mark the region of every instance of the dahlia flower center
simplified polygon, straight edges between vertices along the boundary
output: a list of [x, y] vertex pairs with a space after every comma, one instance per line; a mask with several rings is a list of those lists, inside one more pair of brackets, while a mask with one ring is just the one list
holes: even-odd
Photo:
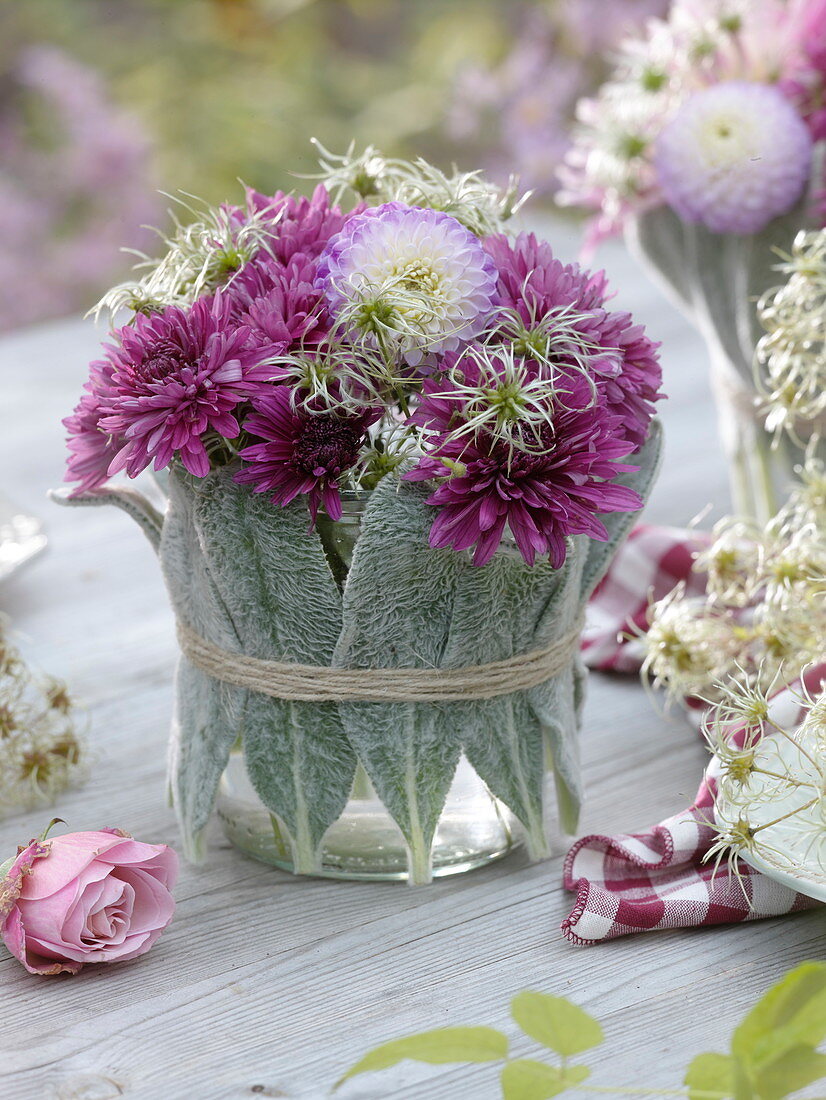
[[701, 147], [710, 161], [723, 167], [739, 164], [745, 159], [758, 154], [757, 140], [758, 136], [751, 118], [747, 118], [729, 111], [714, 112], [705, 120], [699, 135]]
[[393, 271], [394, 281], [403, 288], [412, 291], [423, 291], [429, 294], [435, 294], [440, 288], [441, 279], [429, 264], [420, 257], [400, 265], [396, 265]]
[[181, 364], [181, 356], [180, 349], [166, 341], [162, 341], [152, 347], [148, 352], [139, 362], [135, 364], [134, 371], [137, 378], [146, 383], [160, 382], [179, 371]]
[[294, 445], [293, 452], [295, 465], [309, 473], [320, 471], [336, 472], [353, 466], [358, 456], [363, 434], [362, 430], [340, 418], [320, 416], [308, 416], [303, 425], [301, 433]]

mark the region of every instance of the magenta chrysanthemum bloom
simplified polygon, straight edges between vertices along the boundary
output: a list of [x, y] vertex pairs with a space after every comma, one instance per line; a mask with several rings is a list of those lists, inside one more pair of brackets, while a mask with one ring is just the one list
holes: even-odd
[[253, 340], [266, 344], [276, 345], [285, 351], [301, 346], [316, 345], [323, 340], [329, 329], [329, 318], [324, 297], [314, 284], [316, 265], [303, 254], [297, 253], [285, 265], [262, 253], [236, 273], [226, 289], [226, 294], [240, 323], [249, 326]]
[[[267, 381], [273, 372], [264, 362], [273, 349], [250, 342], [250, 328], [233, 323], [229, 301], [219, 293], [212, 298], [199, 299], [188, 311], [173, 306], [157, 314], [136, 316], [135, 323], [115, 331], [116, 342], [106, 346], [105, 367], [109, 392], [101, 410], [98, 428], [122, 443], [108, 467], [109, 476], [123, 469], [133, 478], [153, 463], [156, 470], [166, 467], [177, 454], [188, 472], [203, 477], [211, 469], [203, 438], [210, 432], [231, 440], [241, 431], [233, 410], [261, 383]], [[87, 439], [88, 425], [81, 425]]]
[[[434, 447], [406, 477], [411, 480], [439, 479], [440, 483], [427, 502], [439, 509], [430, 531], [430, 545], [435, 548], [451, 547], [458, 551], [475, 546], [473, 564], [482, 566], [492, 559], [508, 527], [527, 565], [533, 565], [537, 556], [547, 557], [556, 569], [566, 560], [566, 537], [581, 533], [602, 541], [608, 533], [597, 515], [617, 511], [637, 511], [643, 503], [635, 491], [609, 481], [618, 474], [636, 467], [618, 464], [615, 460], [626, 455], [631, 447], [614, 433], [614, 420], [600, 404], [582, 410], [557, 410], [552, 428], [543, 429], [542, 452], [513, 449], [482, 436], [469, 441], [455, 440]], [[425, 395], [422, 404], [426, 416], [429, 399]]]
[[356, 464], [365, 441], [367, 428], [379, 418], [380, 410], [366, 409], [361, 415], [347, 415], [340, 412], [311, 412], [295, 404], [292, 390], [287, 386], [277, 386], [257, 396], [253, 412], [244, 423], [245, 430], [263, 441], [246, 447], [239, 455], [249, 465], [235, 477], [238, 482], [252, 485], [255, 493], [271, 492], [273, 502], [283, 507], [301, 494], [306, 494], [314, 523], [321, 504], [332, 520], [340, 520], [342, 512], [338, 483], [341, 476]]
[[793, 30], [794, 49], [789, 52], [779, 85], [784, 94], [794, 102], [804, 118], [815, 141], [826, 140], [826, 0], [800, 0], [790, 6], [789, 16]]
[[502, 235], [489, 238], [484, 245], [498, 268], [497, 294], [504, 336], [513, 341], [522, 355], [544, 354], [557, 369], [574, 371], [577, 366], [584, 369], [604, 399], [607, 409], [621, 419], [621, 434], [637, 448], [646, 440], [655, 404], [660, 398], [661, 370], [657, 354], [658, 345], [650, 340], [628, 313], [606, 309], [609, 294], [605, 272], [588, 273], [575, 264], [564, 264], [554, 257], [550, 245], [524, 233], [512, 240]]
[[79, 483], [72, 492], [73, 496], [100, 488], [108, 479], [110, 466], [124, 442], [100, 427], [100, 419], [110, 412], [115, 394], [112, 385], [112, 364], [108, 359], [91, 363], [89, 380], [84, 387], [87, 391], [82, 397], [71, 415], [62, 421], [68, 432], [67, 444], [70, 455], [67, 462], [66, 481]]
[[654, 160], [665, 199], [685, 221], [701, 223], [714, 232], [744, 234], [757, 232], [775, 217], [787, 212], [801, 195], [808, 180], [812, 153], [812, 139], [800, 115], [778, 89], [766, 85], [735, 81], [700, 90], [689, 97], [660, 134], [655, 145]]
[[317, 258], [334, 235], [340, 232], [345, 223], [364, 207], [359, 207], [349, 213], [343, 213], [339, 207], [331, 203], [330, 196], [325, 187], [319, 183], [311, 198], [278, 192], [272, 196], [266, 196], [252, 189], [247, 188], [247, 201], [251, 211], [261, 213], [271, 212], [274, 224], [272, 245], [270, 249], [273, 257], [285, 265], [298, 254], [310, 259]]
[[428, 354], [452, 349], [480, 334], [489, 316], [495, 293], [495, 270], [478, 239], [457, 220], [444, 212], [389, 202], [351, 218], [323, 252], [319, 262], [318, 285], [323, 289], [333, 315], [348, 333], [362, 335], [376, 343], [393, 343], [408, 363], [415, 366]]

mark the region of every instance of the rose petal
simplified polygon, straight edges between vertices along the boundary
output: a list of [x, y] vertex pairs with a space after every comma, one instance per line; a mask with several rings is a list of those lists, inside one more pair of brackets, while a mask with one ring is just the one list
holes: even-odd
[[38, 840], [32, 840], [28, 846], [21, 849], [0, 885], [0, 926], [11, 911], [21, 893], [26, 877], [30, 874], [33, 863], [37, 860], [44, 858], [49, 854], [50, 846], [48, 842], [42, 842]]
[[29, 900], [43, 898], [55, 893], [80, 875], [95, 857], [124, 842], [120, 837], [104, 832], [86, 832], [57, 836], [50, 841], [50, 858], [38, 865], [37, 874], [27, 878], [20, 896]]
[[133, 886], [135, 894], [135, 904], [132, 916], [132, 931], [137, 932], [145, 930], [163, 929], [171, 922], [175, 908], [174, 900], [164, 885], [144, 869], [131, 867], [119, 869], [118, 874], [126, 882]]
[[[40, 924], [37, 929], [37, 935], [53, 942], [67, 943], [79, 949], [83, 947], [83, 936], [87, 921], [90, 907], [94, 907], [103, 893], [105, 880], [105, 879], [88, 884], [85, 889], [80, 890], [62, 921], [57, 921], [51, 931], [47, 930], [44, 924]], [[48, 899], [40, 904], [48, 904]]]
[[63, 972], [74, 974], [80, 970], [83, 964], [83, 960], [71, 960], [40, 955], [29, 946], [19, 911], [14, 909], [3, 926], [2, 937], [7, 947], [19, 960], [30, 973], [40, 975], [53, 975]]
[[[64, 924], [68, 920], [70, 931], [74, 926], [73, 913], [87, 887], [106, 878], [112, 870], [109, 865], [91, 862], [73, 879], [56, 892], [40, 897], [36, 888], [34, 897], [28, 897], [24, 888], [17, 905], [23, 915], [28, 934], [58, 944], [64, 940]], [[48, 868], [48, 861], [44, 861], [40, 866]], [[86, 913], [81, 904], [81, 912]]]
[[114, 845], [98, 853], [97, 857], [102, 861], [118, 865], [151, 864], [163, 869], [167, 877], [177, 873], [178, 867], [177, 857], [173, 850], [165, 845], [157, 845], [145, 843], [129, 839], [119, 841]]

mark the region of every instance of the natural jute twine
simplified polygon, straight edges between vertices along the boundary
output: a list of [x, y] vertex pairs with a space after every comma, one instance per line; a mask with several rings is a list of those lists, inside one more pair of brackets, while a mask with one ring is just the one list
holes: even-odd
[[564, 671], [577, 650], [583, 621], [581, 617], [572, 629], [561, 638], [547, 646], [492, 663], [454, 669], [392, 668], [344, 669], [265, 660], [227, 651], [206, 640], [185, 624], [178, 622], [178, 637], [182, 652], [193, 665], [216, 679], [279, 699], [312, 702], [446, 702], [493, 698], [533, 687]]

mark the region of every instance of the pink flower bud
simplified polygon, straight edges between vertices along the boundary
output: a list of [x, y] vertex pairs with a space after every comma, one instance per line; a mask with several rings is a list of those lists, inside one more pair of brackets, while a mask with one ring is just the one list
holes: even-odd
[[77, 973], [84, 964], [130, 960], [148, 951], [173, 918], [174, 902], [170, 892], [178, 873], [178, 857], [169, 846], [142, 843], [115, 829], [66, 834], [47, 840], [32, 840], [17, 856], [0, 885], [0, 933], [8, 949], [33, 974]]

